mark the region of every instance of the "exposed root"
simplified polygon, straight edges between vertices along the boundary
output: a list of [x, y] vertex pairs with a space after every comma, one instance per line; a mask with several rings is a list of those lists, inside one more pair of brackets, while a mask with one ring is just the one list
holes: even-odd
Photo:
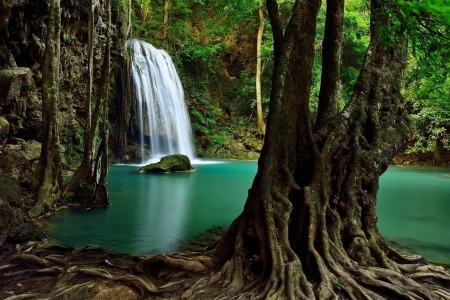
[[6, 300], [19, 300], [30, 299], [38, 296], [41, 294], [33, 293], [26, 293], [28, 294], [16, 295], [12, 296], [5, 299]]
[[17, 261], [34, 265], [41, 266], [47, 266], [49, 265], [49, 261], [45, 259], [40, 258], [34, 255], [28, 254], [18, 254], [13, 257], [13, 261]]
[[184, 259], [174, 258], [169, 256], [163, 255], [157, 255], [159, 256], [154, 256], [143, 260], [135, 266], [135, 270], [140, 273], [144, 273], [149, 270], [155, 265], [162, 264], [168, 267], [172, 268], [176, 268], [196, 273], [203, 272], [207, 272], [207, 267], [201, 263], [195, 260]]
[[6, 270], [12, 268], [16, 267], [18, 265], [16, 264], [5, 264], [7, 265], [0, 266], [0, 271]]
[[92, 281], [91, 281], [83, 283], [79, 284], [78, 284], [71, 287], [66, 286], [59, 289], [54, 292], [50, 299], [61, 297], [65, 295], [71, 295], [72, 299], [74, 299], [77, 297], [74, 295], [80, 294], [93, 287], [97, 284], [96, 283]]

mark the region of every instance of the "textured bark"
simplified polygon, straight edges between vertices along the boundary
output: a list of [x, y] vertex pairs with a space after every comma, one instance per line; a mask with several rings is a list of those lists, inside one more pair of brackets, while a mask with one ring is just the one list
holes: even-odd
[[264, 13], [262, 7], [262, 0], [260, 0], [258, 11], [259, 19], [259, 24], [257, 36], [257, 55], [256, 78], [256, 95], [257, 109], [258, 129], [261, 134], [265, 134], [266, 129], [266, 125], [263, 118], [262, 103], [261, 81], [262, 65], [261, 52], [262, 40], [264, 29]]
[[325, 28], [323, 44], [322, 45], [322, 59], [323, 65], [319, 97], [318, 113], [315, 124], [315, 130], [319, 129], [327, 120], [333, 117], [338, 113], [340, 104], [340, 66], [342, 51], [342, 39], [344, 15], [344, 0], [327, 0], [327, 7]]
[[61, 22], [61, 13], [59, 0], [52, 0], [50, 3], [50, 9], [47, 24], [47, 30], [46, 47], [43, 58], [42, 79], [42, 131], [41, 135], [42, 141], [42, 149], [38, 164], [33, 175], [32, 188], [38, 191], [35, 206], [28, 212], [31, 216], [35, 217], [41, 214], [44, 209], [53, 210], [55, 201], [59, 199], [62, 183], [62, 179], [60, 165], [60, 150], [57, 113], [58, 113], [59, 87], [60, 40]]
[[93, 78], [93, 66], [94, 44], [94, 40], [95, 28], [94, 19], [95, 9], [97, 5], [97, 0], [90, 0], [89, 9], [88, 32], [88, 77], [86, 93], [86, 100], [85, 104], [86, 114], [85, 123], [86, 121], [85, 128], [85, 139], [86, 141], [91, 128], [91, 114], [92, 116], [91, 107], [92, 94]]
[[105, 55], [102, 69], [101, 86], [100, 98], [102, 111], [102, 123], [101, 138], [102, 140], [97, 155], [93, 176], [95, 180], [98, 173], [100, 177], [95, 181], [95, 191], [94, 198], [92, 202], [93, 205], [109, 205], [110, 203], [107, 188], [108, 160], [109, 129], [108, 126], [108, 107], [109, 91], [108, 80], [110, 76], [111, 37], [111, 0], [106, 0], [107, 12], [107, 33], [106, 37], [107, 39], [105, 49]]

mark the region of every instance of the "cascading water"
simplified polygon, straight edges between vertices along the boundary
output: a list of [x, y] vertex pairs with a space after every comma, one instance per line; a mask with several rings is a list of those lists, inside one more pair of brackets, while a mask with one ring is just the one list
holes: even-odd
[[184, 93], [181, 83], [171, 58], [164, 50], [160, 50], [148, 43], [136, 39], [128, 40], [128, 47], [131, 53], [131, 67], [137, 111], [139, 115], [140, 125], [140, 139], [142, 150], [143, 163], [145, 163], [144, 148], [150, 149], [151, 161], [170, 154], [183, 154], [193, 159], [194, 155], [191, 126], [185, 102]]

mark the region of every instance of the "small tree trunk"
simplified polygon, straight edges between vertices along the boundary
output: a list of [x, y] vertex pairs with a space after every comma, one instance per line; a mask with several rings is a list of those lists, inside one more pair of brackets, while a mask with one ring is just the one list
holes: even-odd
[[163, 31], [162, 38], [165, 39], [166, 39], [167, 35], [167, 28], [169, 20], [169, 12], [170, 0], [165, 0], [164, 12], [163, 27]]
[[86, 108], [85, 129], [85, 141], [90, 131], [91, 125], [91, 114], [92, 116], [91, 109], [92, 94], [93, 74], [93, 66], [94, 44], [94, 36], [95, 32], [94, 23], [94, 18], [96, 3], [97, 0], [90, 0], [90, 5], [88, 25], [88, 79], [86, 93], [85, 110]]
[[38, 191], [37, 196], [36, 203], [29, 213], [33, 218], [40, 215], [44, 208], [51, 210], [54, 208], [54, 202], [59, 199], [62, 185], [62, 180], [60, 162], [58, 120], [57, 121], [59, 93], [59, 81], [60, 47], [61, 13], [59, 0], [52, 0], [50, 3], [50, 9], [47, 22], [47, 30], [46, 47], [43, 58], [42, 81], [42, 149], [38, 164], [33, 176], [32, 188]]
[[128, 2], [128, 21], [127, 32], [126, 36], [127, 38], [131, 37], [132, 29], [131, 15], [132, 9], [132, 0], [127, 0]]
[[95, 186], [95, 194], [92, 203], [94, 205], [110, 205], [107, 188], [108, 160], [108, 140], [109, 136], [108, 119], [108, 107], [109, 91], [108, 80], [110, 76], [110, 58], [111, 38], [111, 34], [110, 30], [111, 26], [111, 5], [110, 0], [107, 0], [107, 41], [105, 49], [105, 55], [102, 69], [101, 92], [100, 100], [102, 101], [102, 140], [98, 152], [96, 160], [96, 167], [94, 170], [94, 176], [98, 175], [98, 167], [100, 170], [100, 174], [99, 179]]
[[259, 24], [257, 36], [257, 55], [256, 78], [256, 99], [257, 105], [258, 127], [260, 134], [265, 134], [266, 129], [266, 125], [263, 118], [262, 103], [261, 81], [262, 65], [261, 52], [262, 40], [264, 29], [264, 13], [262, 7], [262, 0], [260, 0], [259, 5], [258, 11], [259, 17]]

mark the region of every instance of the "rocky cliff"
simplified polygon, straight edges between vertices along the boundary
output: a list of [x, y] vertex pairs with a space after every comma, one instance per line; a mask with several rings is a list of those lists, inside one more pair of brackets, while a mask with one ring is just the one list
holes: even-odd
[[[41, 113], [41, 59], [45, 49], [46, 21], [48, 10], [47, 0], [0, 0], [0, 149], [1, 153], [0, 165], [6, 164], [6, 160], [23, 161], [25, 166], [17, 166], [12, 175], [22, 181], [29, 173], [33, 160], [37, 159], [36, 155], [32, 156], [28, 166], [22, 158], [28, 159], [23, 154], [21, 158], [11, 156], [23, 151], [28, 144], [38, 145], [31, 140], [40, 141]], [[88, 0], [61, 0], [62, 13], [61, 52], [59, 119], [64, 168], [74, 169], [82, 154], [84, 120], [86, 112], [85, 101], [87, 74]], [[106, 11], [103, 0], [96, 11], [95, 22], [96, 34], [94, 60], [94, 96], [97, 89], [95, 83], [100, 77], [100, 70], [106, 38]], [[125, 19], [118, 8], [113, 7], [112, 58], [112, 78], [122, 62], [124, 54], [124, 39]], [[7, 173], [2, 166], [0, 173]]]

